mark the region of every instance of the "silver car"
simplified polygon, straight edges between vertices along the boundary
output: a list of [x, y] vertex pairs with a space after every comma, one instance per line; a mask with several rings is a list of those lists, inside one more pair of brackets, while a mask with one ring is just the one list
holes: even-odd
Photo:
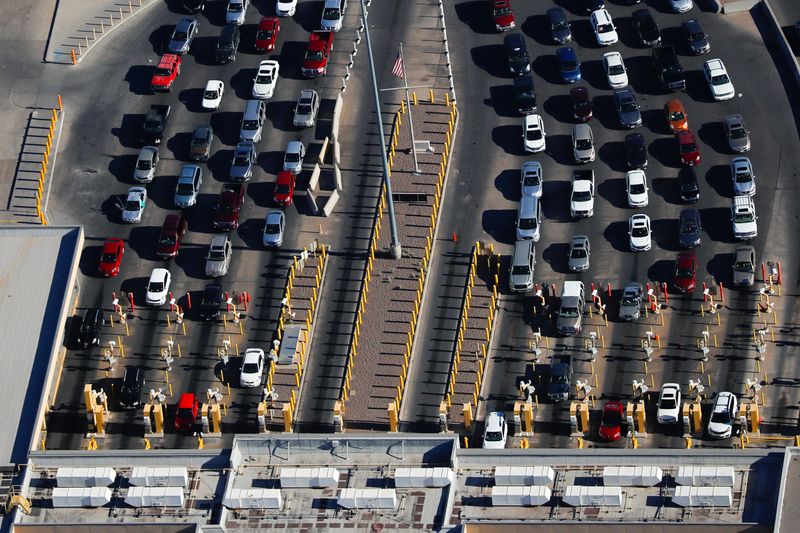
[[637, 320], [640, 316], [640, 312], [642, 305], [643, 288], [641, 284], [636, 282], [628, 282], [623, 289], [619, 309], [619, 319], [627, 321], [632, 321]]
[[734, 196], [742, 195], [751, 197], [755, 195], [756, 189], [755, 177], [751, 161], [746, 157], [737, 157], [732, 160], [730, 164], [733, 186]]
[[741, 115], [733, 114], [724, 117], [723, 123], [727, 140], [732, 151], [739, 153], [750, 151], [751, 143], [748, 131]]
[[575, 163], [587, 163], [595, 160], [595, 149], [592, 130], [588, 124], [580, 123], [573, 127], [572, 138], [573, 152]]
[[569, 270], [576, 272], [584, 271], [588, 269], [590, 265], [590, 244], [588, 236], [584, 235], [577, 235], [572, 238], [570, 244], [570, 249], [568, 255], [568, 266]]
[[176, 54], [184, 54], [189, 52], [192, 43], [198, 31], [198, 24], [196, 19], [190, 18], [184, 18], [178, 22], [173, 32], [168, 45], [169, 51]]
[[218, 277], [226, 275], [229, 269], [232, 253], [232, 245], [228, 234], [221, 234], [213, 236], [206, 260], [205, 272], [206, 276], [214, 277]]
[[134, 179], [141, 183], [150, 183], [154, 178], [155, 172], [159, 159], [159, 151], [157, 147], [150, 146], [146, 146], [141, 148], [137, 158], [136, 166], [134, 172]]
[[280, 247], [283, 242], [285, 226], [285, 216], [283, 211], [279, 210], [272, 210], [267, 213], [265, 220], [265, 224], [262, 241], [263, 245], [267, 247]]
[[319, 98], [317, 92], [311, 89], [302, 89], [299, 94], [294, 113], [293, 124], [296, 127], [313, 127], [315, 122], [319, 106]]
[[202, 170], [198, 165], [186, 164], [182, 168], [176, 187], [174, 198], [174, 203], [176, 207], [185, 208], [195, 205], [202, 181]]
[[734, 256], [733, 271], [733, 282], [735, 286], [751, 286], [754, 284], [756, 267], [755, 250], [752, 246], [741, 246], [736, 248]]
[[252, 178], [253, 169], [257, 158], [254, 145], [248, 142], [240, 142], [234, 150], [233, 157], [230, 169], [230, 179], [235, 182], [241, 182], [248, 181]]
[[303, 161], [305, 154], [305, 147], [301, 141], [290, 141], [287, 145], [283, 163], [283, 170], [292, 172], [295, 174], [299, 174], [302, 170]]
[[147, 199], [147, 190], [143, 187], [131, 187], [128, 191], [126, 199], [122, 206], [121, 218], [124, 223], [137, 223], [141, 222]]
[[232, 23], [237, 25], [241, 25], [244, 23], [249, 0], [229, 0], [226, 10], [226, 23]]

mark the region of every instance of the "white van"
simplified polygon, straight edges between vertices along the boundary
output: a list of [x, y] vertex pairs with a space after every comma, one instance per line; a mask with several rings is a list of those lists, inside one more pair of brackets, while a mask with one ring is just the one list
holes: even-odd
[[338, 32], [342, 27], [342, 23], [344, 14], [347, 4], [347, 0], [325, 0], [320, 27], [324, 31], [329, 31]]

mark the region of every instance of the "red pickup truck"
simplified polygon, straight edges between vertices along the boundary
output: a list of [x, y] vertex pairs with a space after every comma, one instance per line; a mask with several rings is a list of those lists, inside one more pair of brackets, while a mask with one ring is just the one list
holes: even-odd
[[333, 49], [333, 45], [334, 33], [327, 31], [312, 31], [302, 67], [302, 72], [305, 77], [317, 77], [325, 74], [328, 66], [329, 56]]
[[151, 80], [151, 89], [154, 91], [171, 91], [173, 84], [180, 72], [181, 64], [181, 59], [179, 55], [173, 54], [163, 54]]

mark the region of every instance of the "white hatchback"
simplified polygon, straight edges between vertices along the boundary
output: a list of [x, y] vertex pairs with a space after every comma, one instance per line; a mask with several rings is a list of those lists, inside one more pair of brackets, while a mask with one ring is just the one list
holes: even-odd
[[490, 412], [487, 417], [485, 427], [483, 439], [483, 448], [488, 449], [503, 449], [506, 447], [507, 435], [507, 427], [504, 414], [501, 412]]
[[149, 279], [146, 290], [146, 304], [155, 306], [165, 305], [169, 291], [171, 279], [171, 274], [166, 268], [154, 268]]
[[546, 133], [542, 117], [538, 113], [524, 116], [523, 123], [523, 131], [522, 136], [523, 138], [525, 151], [535, 153], [540, 152], [546, 149]]
[[277, 0], [276, 9], [276, 16], [289, 17], [295, 14], [297, 6], [297, 0]]
[[627, 87], [629, 82], [626, 68], [622, 57], [619, 52], [609, 52], [604, 54], [603, 59], [604, 70], [606, 74], [609, 85], [611, 89], [617, 89]]

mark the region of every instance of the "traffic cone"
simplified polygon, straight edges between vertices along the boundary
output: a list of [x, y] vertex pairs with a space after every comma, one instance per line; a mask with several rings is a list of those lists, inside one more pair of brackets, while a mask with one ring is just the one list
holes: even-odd
[[457, 242], [458, 239], [457, 238], [456, 232], [453, 232], [452, 235], [452, 240], [453, 242]]

